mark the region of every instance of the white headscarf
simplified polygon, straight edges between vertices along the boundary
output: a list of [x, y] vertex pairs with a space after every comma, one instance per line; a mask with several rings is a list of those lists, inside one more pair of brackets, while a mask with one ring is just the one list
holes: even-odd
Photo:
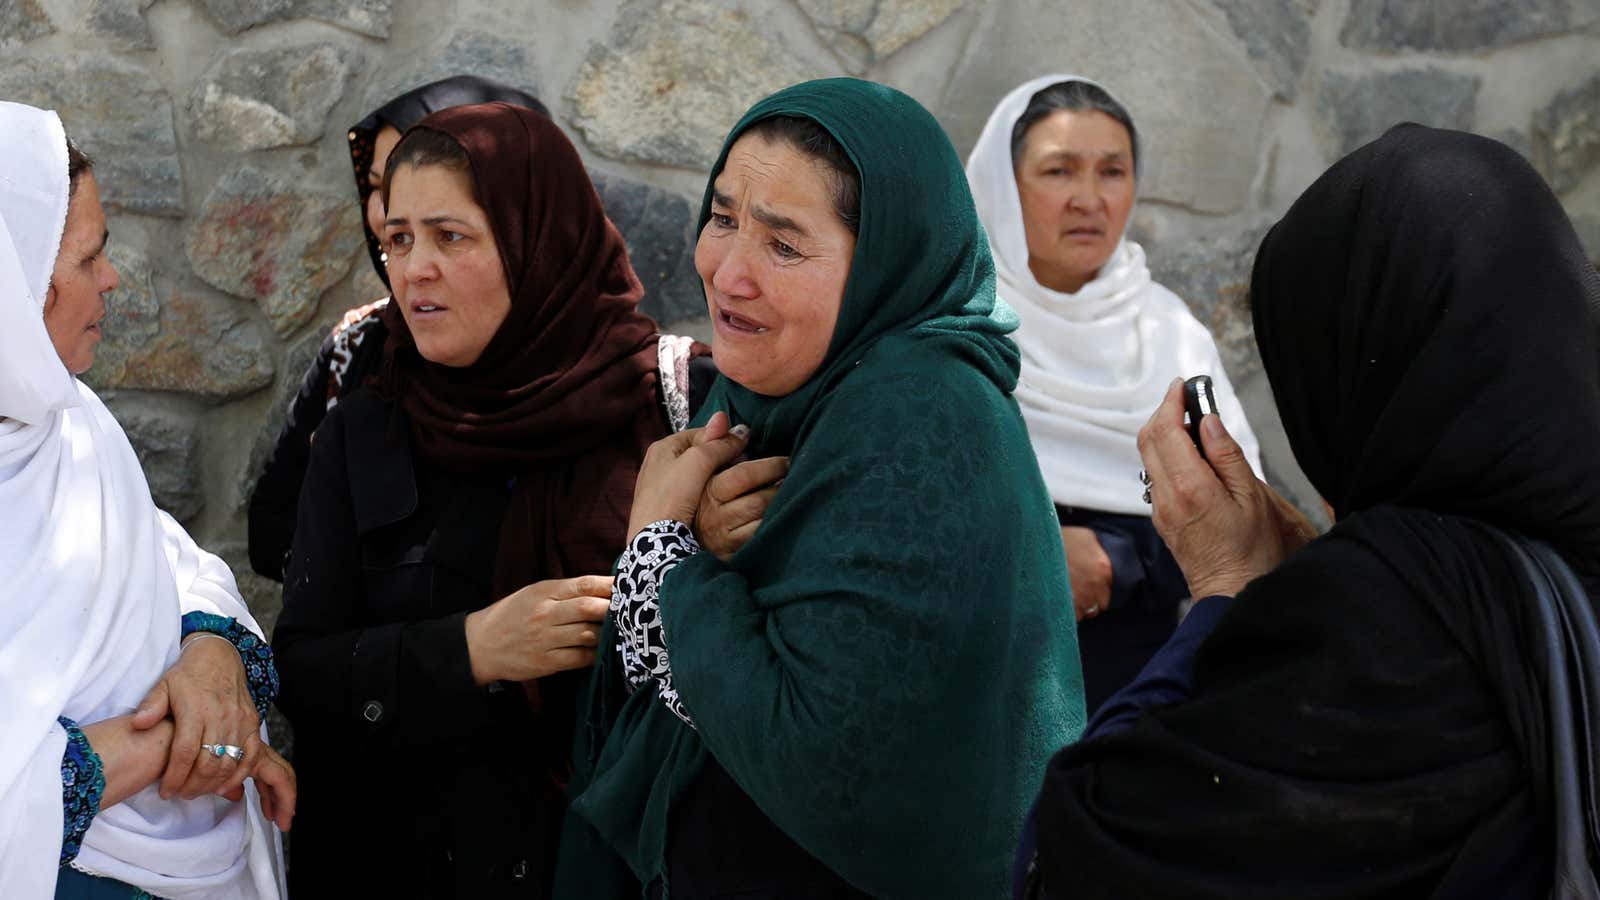
[[[69, 191], [65, 135], [56, 114], [12, 103], [0, 107], [0, 306], [0, 573], [0, 878], [6, 897], [52, 897], [62, 843], [63, 797], [60, 770], [67, 735], [56, 720], [63, 715], [85, 725], [130, 712], [178, 656], [182, 614], [198, 610], [235, 618], [259, 634], [226, 565], [194, 544], [178, 523], [156, 508], [131, 445], [97, 395], [67, 372], [43, 327], [43, 303], [65, 222]], [[254, 786], [247, 783], [246, 799], [236, 804], [217, 798], [162, 801], [155, 785], [96, 815], [73, 865], [168, 898], [275, 898], [282, 895], [280, 842], [276, 830], [261, 814]]]
[[987, 231], [997, 271], [999, 296], [1017, 312], [1022, 325], [1013, 335], [1022, 352], [1021, 376], [1015, 393], [1053, 500], [1061, 505], [1115, 513], [1149, 515], [1137, 476], [1142, 466], [1136, 443], [1137, 432], [1157, 407], [1173, 377], [1207, 374], [1213, 378], [1220, 415], [1259, 474], [1258, 444], [1223, 368], [1212, 337], [1175, 294], [1151, 280], [1143, 248], [1124, 237], [1094, 279], [1072, 295], [1041, 286], [1029, 269], [1029, 251], [1011, 151], [1012, 131], [1036, 92], [1061, 82], [1097, 83], [1071, 75], [1052, 75], [1029, 81], [1008, 94], [993, 111], [967, 161], [966, 170], [979, 217]]

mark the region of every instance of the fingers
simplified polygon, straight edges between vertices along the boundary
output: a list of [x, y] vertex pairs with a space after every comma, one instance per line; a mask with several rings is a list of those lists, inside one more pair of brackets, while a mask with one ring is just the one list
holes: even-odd
[[781, 456], [757, 459], [736, 464], [719, 473], [710, 480], [707, 489], [713, 500], [723, 503], [728, 503], [742, 496], [781, 480], [789, 471], [789, 458]]
[[1258, 480], [1241, 447], [1227, 431], [1220, 417], [1215, 414], [1208, 414], [1202, 419], [1200, 431], [1205, 449], [1205, 457], [1224, 485], [1236, 497], [1242, 497], [1253, 491]]
[[723, 525], [723, 531], [729, 533], [761, 519], [764, 515], [778, 489], [774, 486], [752, 493], [746, 494], [722, 505], [718, 513], [718, 518]]
[[600, 624], [589, 622], [555, 626], [547, 630], [548, 646], [555, 648], [593, 649], [599, 645]]
[[261, 795], [263, 813], [283, 831], [289, 831], [295, 811], [297, 799], [297, 777], [291, 765], [270, 747], [262, 744], [262, 757], [253, 774], [258, 790]]
[[551, 673], [589, 667], [594, 661], [596, 654], [595, 649], [574, 647], [565, 647], [547, 651], [544, 655], [544, 662]]
[[169, 799], [187, 782], [192, 770], [196, 767], [203, 733], [200, 722], [192, 716], [184, 716], [177, 719], [168, 763], [161, 781], [160, 796], [164, 799]]
[[170, 700], [166, 679], [162, 678], [140, 702], [130, 724], [134, 730], [145, 730], [152, 727], [167, 717], [170, 711]]
[[1179, 506], [1179, 514], [1190, 507], [1207, 505], [1208, 494], [1223, 487], [1221, 482], [1195, 446], [1183, 421], [1183, 396], [1182, 381], [1175, 379], [1155, 413], [1140, 432], [1139, 447], [1152, 481], [1151, 490], [1155, 506], [1160, 506], [1162, 500]]
[[244, 780], [254, 771], [261, 756], [263, 746], [258, 734], [253, 733], [246, 736], [239, 745], [244, 752], [243, 759], [235, 762], [225, 757], [221, 762], [231, 764], [232, 768], [224, 773], [225, 779], [222, 786], [212, 792], [237, 800], [236, 794], [242, 790]]
[[704, 433], [700, 436], [705, 440], [718, 440], [728, 433], [731, 425], [728, 415], [724, 412], [718, 411], [711, 416], [704, 427], [696, 430]]
[[613, 590], [613, 577], [606, 575], [586, 575], [572, 578], [540, 583], [548, 586], [548, 596], [553, 599], [564, 600], [579, 597], [600, 597], [609, 601]]
[[574, 624], [603, 622], [609, 613], [610, 597], [609, 592], [605, 597], [583, 596], [553, 602], [548, 621], [553, 626], [558, 626]]
[[749, 426], [739, 425], [728, 430], [720, 436], [714, 436], [710, 428], [700, 429], [692, 446], [685, 450], [679, 459], [684, 462], [692, 462], [697, 478], [703, 483], [709, 480], [712, 475], [733, 461], [743, 452], [749, 437]]

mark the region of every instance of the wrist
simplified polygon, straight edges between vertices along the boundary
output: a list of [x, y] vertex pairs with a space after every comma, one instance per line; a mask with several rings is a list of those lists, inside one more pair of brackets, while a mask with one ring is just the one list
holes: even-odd
[[489, 610], [486, 608], [467, 614], [464, 619], [464, 627], [469, 665], [474, 682], [481, 687], [500, 680], [490, 664], [488, 651], [484, 645], [485, 628]]

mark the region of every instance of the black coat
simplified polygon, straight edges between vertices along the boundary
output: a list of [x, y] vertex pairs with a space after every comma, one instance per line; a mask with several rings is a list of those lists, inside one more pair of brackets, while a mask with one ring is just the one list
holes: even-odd
[[475, 897], [542, 897], [563, 800], [536, 760], [534, 723], [519, 685], [477, 686], [472, 678], [464, 630], [465, 615], [489, 604], [498, 537], [511, 486], [503, 476], [457, 474], [415, 463], [402, 411], [365, 389], [341, 402], [319, 427], [302, 493], [283, 606], [273, 642], [282, 681], [279, 703], [296, 730], [294, 757], [301, 794], [291, 844], [290, 886], [295, 896]]

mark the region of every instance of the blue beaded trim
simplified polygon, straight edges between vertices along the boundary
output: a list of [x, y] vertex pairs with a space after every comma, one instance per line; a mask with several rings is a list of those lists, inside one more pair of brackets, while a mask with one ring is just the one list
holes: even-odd
[[57, 722], [66, 730], [68, 738], [60, 769], [62, 778], [64, 811], [62, 848], [60, 858], [61, 866], [70, 863], [79, 853], [83, 839], [99, 809], [105, 786], [102, 762], [75, 721], [59, 716]]
[[240, 654], [246, 673], [249, 691], [263, 721], [279, 690], [279, 677], [274, 664], [272, 650], [267, 643], [232, 618], [201, 612], [191, 612], [182, 617], [182, 638], [194, 633], [205, 632], [220, 635], [234, 644]]

